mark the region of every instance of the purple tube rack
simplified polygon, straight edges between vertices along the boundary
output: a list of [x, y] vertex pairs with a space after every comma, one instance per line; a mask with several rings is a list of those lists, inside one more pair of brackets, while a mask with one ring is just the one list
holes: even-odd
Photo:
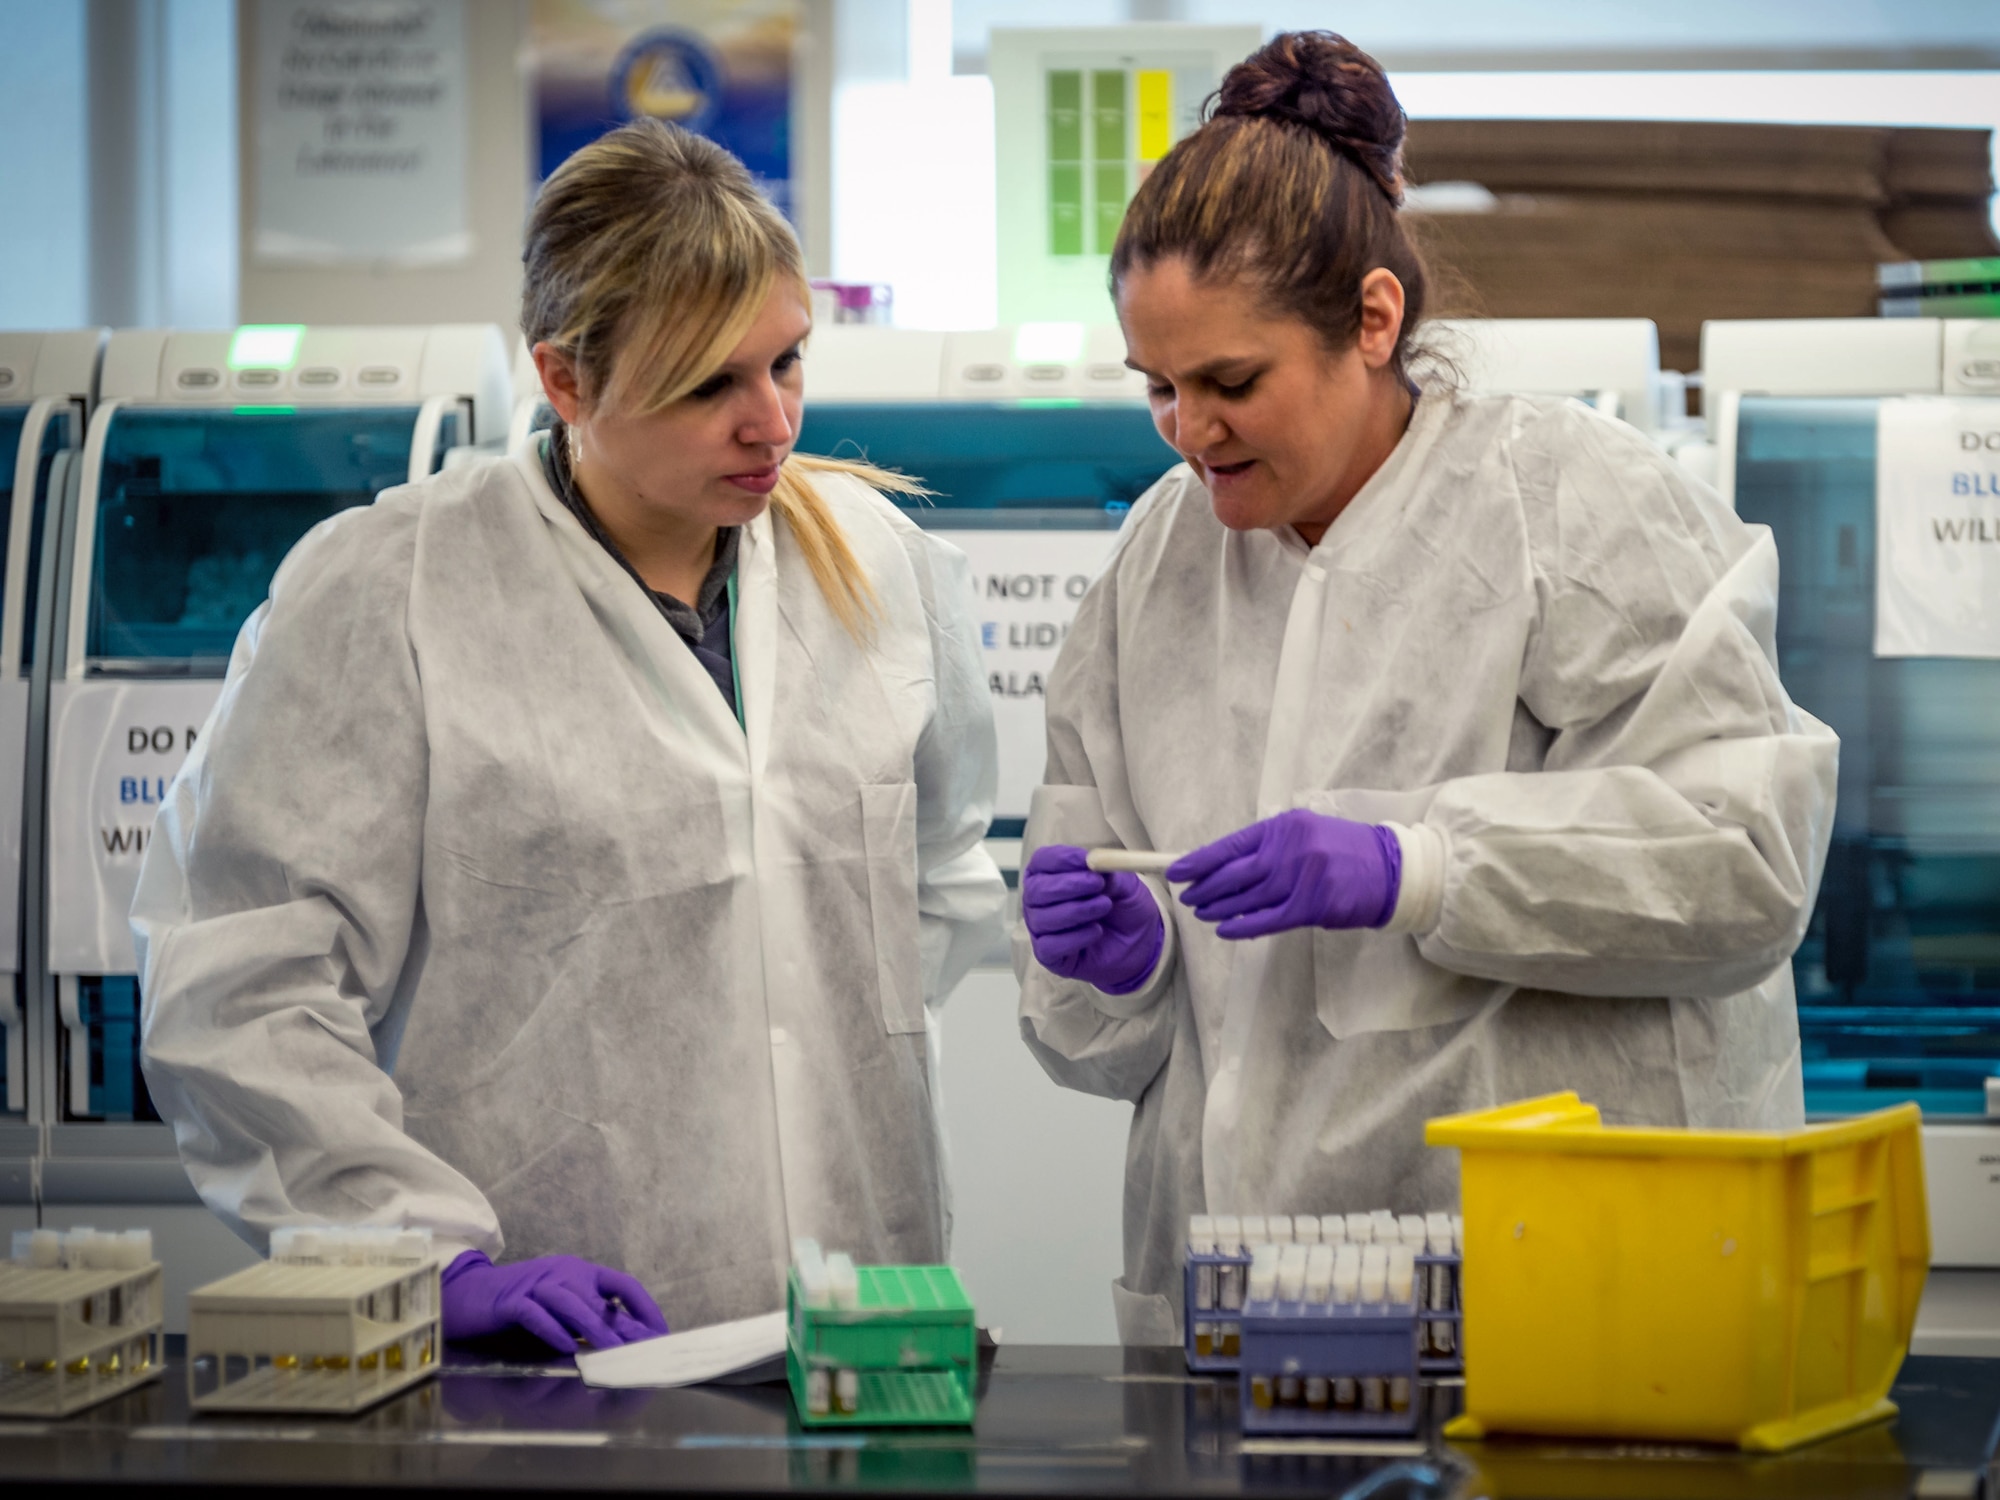
[[[1316, 1305], [1294, 1302], [1251, 1302], [1244, 1308], [1241, 1369], [1239, 1374], [1241, 1431], [1259, 1435], [1401, 1435], [1416, 1432], [1421, 1405], [1417, 1345], [1418, 1307], [1413, 1304]], [[1253, 1377], [1285, 1375], [1334, 1379], [1375, 1377], [1407, 1379], [1409, 1398], [1405, 1411], [1315, 1410], [1302, 1405], [1258, 1407], [1252, 1398]]]

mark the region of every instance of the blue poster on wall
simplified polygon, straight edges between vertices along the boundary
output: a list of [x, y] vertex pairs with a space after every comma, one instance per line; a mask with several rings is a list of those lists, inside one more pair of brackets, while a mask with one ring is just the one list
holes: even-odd
[[537, 122], [537, 178], [544, 179], [578, 148], [634, 118], [655, 117], [704, 135], [736, 154], [785, 213], [793, 214], [791, 140], [794, 46], [799, 27], [797, 0], [535, 0], [533, 11], [533, 92]]

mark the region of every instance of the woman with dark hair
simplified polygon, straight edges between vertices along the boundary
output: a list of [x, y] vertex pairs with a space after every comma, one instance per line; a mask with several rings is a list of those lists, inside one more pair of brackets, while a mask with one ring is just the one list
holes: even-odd
[[[1048, 768], [1027, 829], [1020, 964], [1024, 1037], [1060, 1084], [1133, 1102], [1118, 1318], [1126, 1342], [1176, 1341], [1180, 1250], [1190, 1213], [1445, 1208], [1456, 1198], [1454, 1157], [1422, 1147], [1426, 1118], [1572, 1088], [1620, 1122], [1782, 1128], [1803, 1116], [1791, 956], [1810, 914], [1830, 832], [1838, 742], [1785, 696], [1774, 662], [1775, 546], [1631, 429], [1571, 401], [1468, 395], [1411, 379], [1428, 278], [1399, 215], [1404, 116], [1377, 63], [1337, 35], [1281, 35], [1229, 74], [1205, 124], [1171, 151], [1132, 201], [1111, 264], [1131, 364], [1146, 374], [1158, 430], [1185, 460], [1134, 506], [1112, 562], [1083, 603], [1050, 683]], [[1187, 852], [1159, 878], [1089, 870], [1086, 846]]]

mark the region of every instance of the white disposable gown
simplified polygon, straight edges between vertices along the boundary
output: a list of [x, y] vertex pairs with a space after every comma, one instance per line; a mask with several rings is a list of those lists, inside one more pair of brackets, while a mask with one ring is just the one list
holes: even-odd
[[1186, 1221], [1192, 1212], [1435, 1210], [1456, 1204], [1456, 1155], [1422, 1145], [1428, 1117], [1573, 1088], [1614, 1121], [1713, 1127], [1791, 1127], [1803, 1117], [1796, 1010], [1788, 961], [1807, 924], [1831, 831], [1838, 741], [1787, 699], [1774, 663], [1777, 557], [1767, 529], [1745, 525], [1631, 429], [1571, 402], [1441, 395], [1421, 398], [1402, 442], [1312, 549], [1291, 530], [1228, 532], [1190, 469], [1172, 470], [1133, 509], [1108, 569], [1084, 600], [1050, 681], [1048, 764], [1025, 840], [1185, 851], [1290, 806], [1398, 826], [1404, 853], [1402, 897], [1387, 931], [1300, 930], [1232, 944], [1151, 882], [1168, 920], [1168, 947], [1149, 985], [1117, 997], [1041, 969], [1016, 930], [1024, 1038], [1060, 1084], [1134, 1103], [1125, 1195], [1125, 1270], [1113, 1294], [1126, 1342], [1175, 1341]]
[[532, 454], [451, 471], [331, 519], [297, 545], [239, 639], [220, 702], [162, 806], [132, 915], [142, 965], [144, 1072], [202, 1198], [255, 1245], [276, 1225], [319, 1220], [430, 1226], [447, 1257], [468, 1246], [516, 1259], [563, 1251], [632, 1271], [679, 1328], [777, 1308], [792, 1235], [810, 1234], [865, 1261], [933, 1262], [946, 1252], [947, 1204], [928, 1035], [932, 1008], [996, 936], [1004, 887], [982, 844], [995, 789], [995, 746], [963, 555], [925, 534], [858, 480], [818, 479], [882, 603], [873, 649], [859, 648], [831, 613], [787, 527], [767, 514], [742, 537], [734, 638], [744, 724], [648, 597], [551, 492]]

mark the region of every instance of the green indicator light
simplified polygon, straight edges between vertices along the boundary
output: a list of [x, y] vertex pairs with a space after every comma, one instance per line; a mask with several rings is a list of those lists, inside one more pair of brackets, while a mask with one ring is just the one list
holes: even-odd
[[286, 415], [293, 414], [297, 408], [289, 405], [243, 405], [233, 408], [233, 415]]
[[252, 367], [289, 369], [296, 361], [305, 325], [244, 325], [233, 336], [227, 360], [229, 367], [234, 370]]

